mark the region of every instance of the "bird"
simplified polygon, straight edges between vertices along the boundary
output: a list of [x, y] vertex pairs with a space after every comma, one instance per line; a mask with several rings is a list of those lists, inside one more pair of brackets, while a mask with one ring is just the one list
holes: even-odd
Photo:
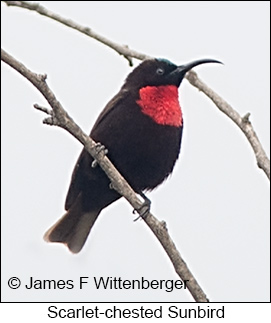
[[[130, 185], [134, 191], [144, 197], [147, 205], [149, 201], [144, 193], [152, 190], [162, 183], [172, 172], [180, 153], [183, 128], [183, 115], [178, 96], [178, 90], [186, 73], [198, 65], [208, 63], [222, 63], [214, 59], [199, 59], [183, 65], [176, 65], [165, 58], [149, 58], [140, 63], [126, 78], [120, 90], [108, 103], [98, 117], [90, 133], [90, 137], [103, 149], [113, 164]], [[112, 203], [121, 198], [120, 194], [110, 186], [110, 181], [99, 165], [95, 165], [95, 159], [83, 148], [74, 168], [65, 203], [66, 213], [45, 233], [44, 238], [47, 242], [55, 242], [62, 243], [68, 247], [71, 252], [75, 254], [81, 251], [93, 226], [102, 210]]]

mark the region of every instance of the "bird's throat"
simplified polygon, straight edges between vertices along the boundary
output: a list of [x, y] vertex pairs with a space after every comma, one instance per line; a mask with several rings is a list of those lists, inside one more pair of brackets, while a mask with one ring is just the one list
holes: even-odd
[[164, 85], [160, 86], [148, 86], [144, 87], [139, 90], [139, 95], [140, 99], [136, 101], [143, 113], [147, 115], [153, 119], [158, 124], [178, 127], [182, 126], [183, 121], [181, 108], [178, 99], [178, 88], [173, 85]]

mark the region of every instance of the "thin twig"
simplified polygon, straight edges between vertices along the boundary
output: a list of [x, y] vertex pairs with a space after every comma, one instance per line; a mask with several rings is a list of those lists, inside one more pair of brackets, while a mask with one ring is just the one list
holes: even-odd
[[215, 103], [216, 107], [230, 118], [242, 131], [245, 135], [249, 142], [254, 152], [257, 162], [258, 167], [262, 169], [265, 173], [270, 180], [270, 162], [265, 152], [255, 131], [250, 121], [249, 122], [250, 113], [248, 113], [243, 117], [240, 116], [238, 112], [233, 109], [229, 104], [210, 88], [202, 81], [201, 81], [197, 75], [194, 71], [190, 71], [187, 76], [188, 81], [194, 86], [201, 91], [206, 95]]
[[99, 34], [89, 27], [87, 26], [83, 26], [70, 19], [65, 18], [53, 12], [42, 6], [38, 3], [32, 3], [24, 1], [3, 1], [9, 6], [14, 6], [26, 9], [37, 12], [41, 15], [45, 16], [65, 25], [90, 37], [100, 42], [114, 50], [119, 54], [125, 57], [128, 61], [130, 66], [134, 65], [132, 64], [132, 58], [137, 58], [135, 59], [144, 60], [150, 56], [143, 54], [131, 49], [126, 45], [120, 45], [114, 42]]
[[[95, 148], [95, 142], [87, 135], [79, 127], [66, 112], [49, 87], [46, 82], [46, 78], [31, 71], [21, 63], [3, 50], [1, 50], [1, 59], [6, 63], [17, 71], [32, 83], [43, 95], [51, 107], [52, 111], [35, 104], [35, 108], [45, 113], [50, 115], [49, 120], [46, 117], [46, 123], [64, 128], [83, 144], [85, 148], [99, 164], [101, 168], [105, 171], [111, 182], [114, 189], [118, 191], [131, 204], [134, 209], [139, 209], [142, 203], [129, 185], [106, 156], [98, 153]], [[150, 213], [143, 219], [155, 235], [168, 255], [177, 273], [183, 281], [187, 281], [187, 287], [196, 302], [208, 302], [208, 299], [191, 272], [182, 258], [170, 236], [169, 235], [164, 222], [160, 222]]]

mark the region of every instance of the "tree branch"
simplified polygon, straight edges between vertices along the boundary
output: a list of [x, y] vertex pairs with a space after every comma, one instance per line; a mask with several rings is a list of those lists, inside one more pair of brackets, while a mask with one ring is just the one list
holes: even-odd
[[[139, 209], [142, 203], [129, 185], [106, 156], [97, 152], [95, 142], [87, 135], [86, 135], [67, 113], [62, 106], [46, 83], [46, 75], [41, 75], [34, 73], [2, 49], [1, 52], [1, 59], [31, 82], [42, 94], [49, 104], [52, 110], [35, 105], [36, 108], [45, 113], [51, 115], [42, 122], [52, 125], [56, 125], [66, 130], [70, 133], [83, 144], [85, 148], [99, 164], [101, 168], [105, 171], [111, 182], [114, 189], [118, 191], [131, 204], [134, 209]], [[159, 221], [150, 213], [143, 219], [155, 235], [163, 247], [171, 261], [177, 273], [183, 281], [187, 280], [187, 287], [196, 302], [209, 302], [205, 294], [188, 268], [185, 262], [182, 258], [175, 245], [168, 233], [165, 223]]]
[[42, 6], [38, 3], [31, 3], [24, 1], [1, 1], [6, 3], [8, 7], [9, 6], [14, 6], [34, 11], [42, 15], [52, 19], [56, 21], [82, 33], [100, 42], [114, 50], [119, 54], [125, 57], [128, 61], [130, 66], [133, 66], [132, 58], [137, 58], [135, 59], [143, 60], [150, 57], [146, 55], [138, 52], [134, 50], [129, 49], [127, 45], [120, 45], [95, 32], [94, 30], [86, 26], [83, 26], [75, 22], [70, 19], [65, 18], [49, 10]]
[[245, 135], [249, 142], [254, 152], [257, 161], [258, 167], [262, 169], [270, 180], [270, 162], [250, 121], [249, 120], [250, 113], [248, 113], [243, 117], [240, 116], [238, 112], [233, 109], [229, 104], [210, 88], [202, 81], [198, 77], [194, 71], [190, 71], [190, 72], [187, 76], [188, 81], [194, 86], [205, 94], [214, 102], [218, 109], [228, 116], [242, 131]]
[[[248, 117], [246, 116], [242, 118], [229, 104], [200, 80], [194, 71], [191, 71], [186, 73], [186, 77], [191, 84], [209, 97], [214, 102], [218, 109], [227, 115], [244, 133], [252, 147], [257, 161], [258, 167], [262, 169], [270, 180], [270, 162], [264, 150]], [[1, 1], [10, 6], [14, 6], [30, 10], [52, 19], [95, 39], [114, 50], [119, 54], [125, 57], [128, 61], [130, 66], [133, 66], [132, 58], [143, 60], [151, 57], [128, 48], [128, 46], [123, 46], [109, 40], [103, 36], [98, 34], [89, 27], [85, 27], [69, 19], [64, 18], [57, 14], [36, 3], [31, 3], [24, 1]]]

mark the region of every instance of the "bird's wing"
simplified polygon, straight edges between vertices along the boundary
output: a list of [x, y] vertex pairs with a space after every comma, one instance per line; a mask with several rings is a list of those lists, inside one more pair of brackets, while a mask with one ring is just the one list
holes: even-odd
[[[85, 149], [83, 149], [77, 161], [72, 174], [71, 180], [66, 199], [65, 204], [65, 209], [69, 210], [70, 208], [75, 202], [77, 198], [87, 183], [92, 180], [95, 180], [97, 172], [91, 166], [93, 159]], [[122, 104], [123, 101], [129, 94], [127, 90], [121, 90], [118, 94], [111, 99], [106, 106], [102, 111], [96, 121], [91, 131], [90, 135], [95, 141], [99, 142], [100, 139], [95, 136], [101, 125], [108, 120], [108, 116], [118, 107]]]
[[69, 210], [76, 200], [83, 188], [84, 184], [83, 185], [84, 177], [83, 170], [87, 162], [87, 158], [88, 159], [90, 164], [91, 162], [91, 156], [83, 149], [75, 165], [72, 175], [70, 184], [66, 198], [65, 205], [65, 210]]
[[123, 89], [109, 101], [98, 117], [94, 125], [90, 134], [90, 136], [92, 135], [103, 121], [106, 120], [107, 116], [111, 113], [119, 106], [120, 106], [124, 99], [125, 100], [129, 95], [129, 91], [125, 89]]

